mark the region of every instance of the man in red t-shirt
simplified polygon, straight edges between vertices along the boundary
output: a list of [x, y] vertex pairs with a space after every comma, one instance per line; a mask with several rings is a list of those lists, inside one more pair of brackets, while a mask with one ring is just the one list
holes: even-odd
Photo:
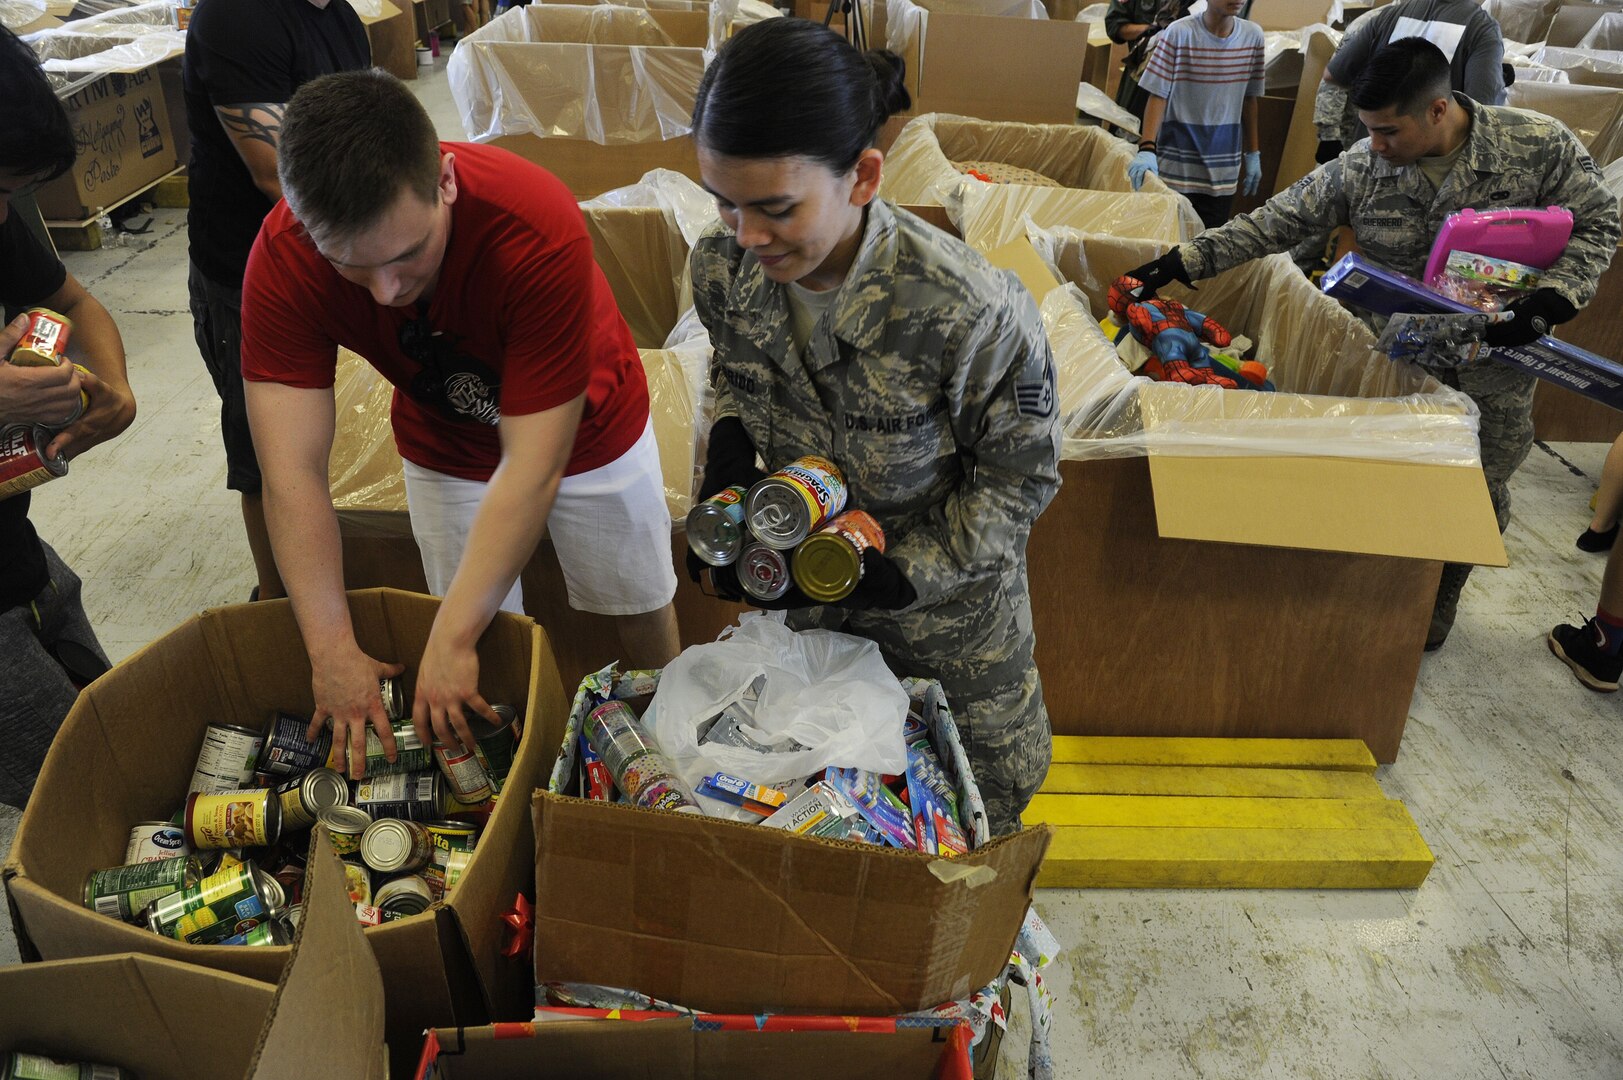
[[352, 775], [359, 773], [367, 721], [394, 754], [376, 680], [400, 669], [364, 655], [355, 640], [343, 592], [340, 543], [326, 475], [335, 425], [333, 389], [337, 346], [362, 354], [395, 385], [392, 426], [405, 467], [411, 517], [431, 591], [445, 596], [417, 672], [413, 717], [420, 736], [469, 744], [463, 708], [495, 718], [479, 691], [475, 643], [498, 609], [520, 610], [517, 578], [546, 529], [556, 547], [574, 608], [615, 616], [629, 666], [662, 666], [678, 652], [668, 516], [650, 418], [646, 380], [633, 340], [594, 257], [581, 213], [563, 184], [543, 170], [494, 147], [438, 142], [427, 113], [402, 83], [376, 70], [328, 76], [306, 84], [287, 106], [278, 155], [283, 198], [266, 219], [249, 258], [244, 284], [242, 362], [251, 427], [262, 470], [272, 543], [313, 666], [313, 730], [331, 718], [336, 738], [349, 740]]

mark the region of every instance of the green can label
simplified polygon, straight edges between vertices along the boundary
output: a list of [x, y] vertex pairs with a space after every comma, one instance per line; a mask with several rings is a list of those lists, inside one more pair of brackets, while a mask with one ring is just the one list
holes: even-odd
[[205, 878], [195, 886], [160, 900], [154, 909], [150, 920], [152, 928], [163, 935], [194, 944], [216, 944], [241, 934], [268, 920], [269, 913], [259, 892], [253, 869], [245, 864]]
[[148, 904], [155, 900], [180, 891], [187, 885], [188, 870], [196, 866], [195, 860], [185, 856], [98, 870], [89, 874], [84, 891], [84, 904], [98, 913], [127, 921], [134, 921]]

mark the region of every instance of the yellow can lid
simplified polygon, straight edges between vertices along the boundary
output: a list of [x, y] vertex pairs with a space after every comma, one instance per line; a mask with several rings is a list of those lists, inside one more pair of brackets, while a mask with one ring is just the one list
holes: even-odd
[[796, 549], [792, 565], [792, 573], [795, 583], [808, 598], [820, 603], [830, 603], [844, 598], [853, 591], [861, 577], [861, 559], [855, 548], [848, 540], [834, 533], [816, 533], [804, 540]]

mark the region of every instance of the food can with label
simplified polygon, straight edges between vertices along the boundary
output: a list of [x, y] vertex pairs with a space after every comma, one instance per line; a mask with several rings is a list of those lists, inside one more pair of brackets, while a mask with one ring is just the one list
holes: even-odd
[[362, 835], [372, 822], [371, 815], [355, 806], [337, 805], [320, 810], [317, 817], [319, 823], [326, 832], [334, 850], [340, 857], [359, 853]]
[[135, 1080], [134, 1074], [117, 1066], [72, 1061], [18, 1051], [0, 1054], [0, 1080]]
[[28, 321], [21, 338], [10, 355], [10, 363], [20, 366], [56, 367], [60, 364], [74, 325], [67, 317], [47, 308], [35, 307], [24, 312]]
[[476, 847], [479, 830], [474, 824], [447, 820], [428, 822], [426, 827], [433, 845], [433, 855], [429, 864], [422, 872], [436, 898], [443, 896], [447, 890], [446, 884], [447, 878], [446, 871], [453, 853], [468, 856]]
[[263, 732], [235, 725], [210, 724], [205, 730], [194, 772], [188, 786], [188, 793], [214, 794], [245, 789], [251, 784], [264, 740]]
[[193, 944], [216, 944], [247, 931], [279, 915], [285, 904], [285, 896], [278, 882], [249, 863], [219, 872], [182, 891], [154, 901], [144, 913], [148, 928], [161, 935]]
[[635, 805], [647, 809], [666, 809], [680, 812], [701, 813], [697, 800], [663, 753], [659, 751], [631, 707], [623, 701], [609, 701], [593, 710], [585, 722], [586, 736], [614, 777], [618, 787]]
[[[372, 777], [417, 772], [433, 769], [435, 765], [432, 750], [422, 744], [412, 723], [408, 720], [403, 722], [390, 722], [397, 750], [395, 762], [388, 761], [382, 741], [376, 730], [368, 724], [365, 735], [365, 776]], [[333, 741], [326, 766], [343, 773], [348, 760], [348, 746], [343, 741]]]
[[505, 704], [494, 704], [490, 706], [501, 722], [493, 725], [476, 716], [467, 716], [468, 722], [476, 744], [474, 749], [491, 783], [493, 794], [499, 794], [513, 766], [521, 736], [515, 707]]
[[348, 783], [337, 771], [323, 767], [301, 776], [285, 780], [274, 789], [280, 804], [283, 831], [303, 830], [314, 826], [322, 810], [332, 807], [348, 805], [350, 793]]
[[184, 814], [184, 831], [188, 842], [194, 850], [266, 846], [278, 840], [281, 827], [281, 806], [275, 792], [268, 788], [211, 794], [193, 793], [187, 797]]
[[351, 903], [358, 905], [372, 903], [373, 891], [371, 871], [363, 864], [357, 861], [346, 860], [343, 864], [346, 878], [346, 887]]
[[101, 914], [131, 922], [138, 921], [144, 908], [153, 901], [196, 884], [204, 876], [202, 860], [195, 856], [177, 856], [141, 863], [92, 871], [86, 878], [82, 892], [83, 905]]
[[831, 603], [849, 596], [862, 577], [863, 553], [871, 547], [882, 554], [886, 549], [886, 536], [878, 521], [863, 510], [849, 510], [833, 519], [801, 543], [795, 550], [791, 567], [794, 582], [807, 597], [819, 603]]
[[357, 785], [354, 802], [356, 806], [376, 818], [401, 818], [418, 821], [443, 819], [448, 798], [442, 777], [436, 770], [412, 773], [388, 775], [364, 780]]
[[309, 725], [307, 720], [294, 714], [283, 712], [274, 712], [263, 734], [263, 743], [258, 768], [259, 772], [280, 779], [301, 775], [317, 768], [331, 767], [332, 734], [330, 728], [322, 728], [313, 742], [306, 737]]
[[[493, 793], [492, 783], [476, 751], [464, 747], [460, 742], [450, 745], [437, 741], [433, 745], [435, 761], [444, 777], [450, 794], [458, 801], [467, 804], [477, 804], [489, 799]], [[470, 739], [473, 738], [470, 724]]]
[[845, 508], [847, 487], [842, 473], [834, 463], [824, 458], [808, 455], [800, 458], [755, 484], [749, 491], [746, 504], [746, 521], [751, 532], [759, 542], [778, 550], [790, 550]]
[[405, 875], [390, 880], [376, 889], [374, 896], [374, 905], [386, 914], [409, 915], [426, 911], [434, 902], [431, 890], [426, 880], [418, 875]]
[[703, 561], [713, 566], [727, 566], [737, 559], [745, 541], [744, 511], [749, 489], [743, 485], [734, 485], [723, 489], [693, 507], [687, 516], [685, 526], [689, 547]]
[[737, 563], [737, 574], [740, 585], [747, 594], [759, 600], [776, 600], [787, 592], [792, 580], [788, 553], [774, 549], [756, 541], [745, 547]]
[[302, 918], [302, 903], [289, 904], [284, 916], [284, 920], [290, 933], [296, 932]]
[[403, 677], [398, 675], [380, 679], [380, 693], [386, 716], [393, 726], [404, 722], [409, 723], [410, 715], [406, 709]]
[[272, 919], [260, 923], [244, 932], [215, 943], [224, 946], [286, 946], [292, 941], [293, 928], [287, 924], [285, 915], [283, 919]]
[[132, 827], [126, 850], [125, 861], [127, 865], [166, 859], [192, 854], [182, 829], [169, 822], [140, 822]]
[[68, 464], [65, 456], [47, 457], [46, 451], [53, 433], [39, 425], [16, 424], [0, 428], [0, 501], [21, 493], [68, 473]]
[[375, 820], [368, 828], [362, 838], [360, 853], [365, 864], [373, 870], [381, 874], [414, 873], [426, 867], [433, 856], [434, 846], [428, 830], [421, 822], [392, 818]]

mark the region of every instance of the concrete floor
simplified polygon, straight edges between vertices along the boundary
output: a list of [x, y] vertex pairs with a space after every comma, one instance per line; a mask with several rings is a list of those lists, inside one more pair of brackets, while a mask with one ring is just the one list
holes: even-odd
[[[1424, 887], [1410, 892], [1264, 892], [1044, 891], [1037, 904], [1067, 950], [1047, 974], [1056, 1005], [1053, 1038], [1059, 1077], [1181, 1078], [1618, 1080], [1623, 1074], [1623, 762], [1619, 747], [1619, 700], [1583, 690], [1546, 651], [1543, 632], [1592, 609], [1603, 561], [1573, 549], [1605, 449], [1597, 444], [1536, 448], [1513, 482], [1517, 515], [1507, 538], [1513, 568], [1475, 574], [1449, 645], [1423, 664], [1400, 760], [1378, 774], [1387, 794], [1404, 799], [1439, 860]], [[141, 415], [126, 436], [74, 463], [72, 475], [39, 491], [34, 516], [41, 532], [86, 579], [86, 604], [110, 655], [119, 659], [203, 607], [246, 599], [252, 581], [234, 500], [224, 489], [215, 394], [197, 355], [186, 308], [184, 212], [161, 211], [151, 234], [123, 247], [65, 257], [71, 269], [115, 312], [128, 346]], [[461, 136], [441, 68], [417, 84], [445, 137]], [[1019, 1030], [1005, 1042], [1004, 1077], [1021, 1076], [1024, 1062]], [[0, 962], [16, 960], [15, 944], [0, 918]], [[16, 817], [0, 811], [0, 852], [9, 848]], [[1302, 642], [1302, 648], [1334, 648], [1335, 642]]]

